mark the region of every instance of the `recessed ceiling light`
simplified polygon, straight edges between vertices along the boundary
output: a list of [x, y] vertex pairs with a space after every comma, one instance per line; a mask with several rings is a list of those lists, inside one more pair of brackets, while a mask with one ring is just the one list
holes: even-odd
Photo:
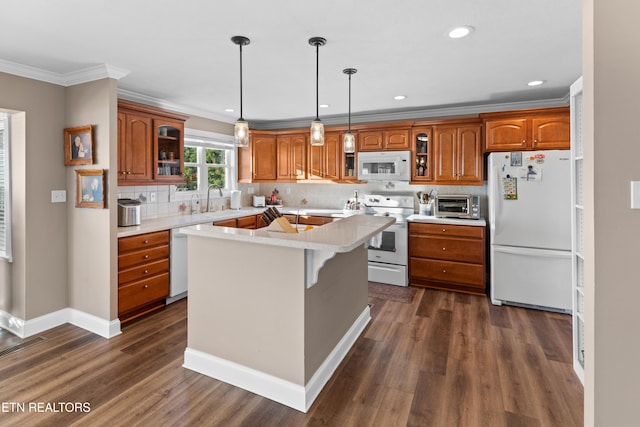
[[404, 95], [398, 95], [393, 97], [395, 98], [393, 99], [398, 100], [402, 100], [406, 99], [406, 96]]
[[461, 26], [453, 28], [449, 31], [448, 36], [451, 38], [457, 39], [458, 38], [462, 38], [467, 36], [472, 32], [474, 31], [474, 28], [470, 26]]
[[225, 111], [228, 112], [234, 112], [235, 110], [231, 108], [226, 108]]
[[535, 80], [530, 82], [526, 84], [528, 84], [528, 86], [539, 86], [545, 83], [544, 82], [543, 80]]
[[329, 104], [320, 104], [319, 107], [322, 108], [329, 108]]

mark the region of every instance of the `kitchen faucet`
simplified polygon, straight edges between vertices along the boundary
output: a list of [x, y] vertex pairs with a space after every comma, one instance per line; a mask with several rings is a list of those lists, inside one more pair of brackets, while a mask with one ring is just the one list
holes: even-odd
[[206, 212], [209, 212], [210, 208], [209, 204], [210, 200], [210, 190], [213, 188], [218, 189], [221, 199], [223, 196], [223, 195], [221, 187], [217, 184], [211, 184], [208, 186], [207, 195], [207, 199]]

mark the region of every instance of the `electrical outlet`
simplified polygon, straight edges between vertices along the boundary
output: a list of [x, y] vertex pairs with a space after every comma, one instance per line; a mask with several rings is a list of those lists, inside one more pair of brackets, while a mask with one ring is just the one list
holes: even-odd
[[291, 189], [290, 187], [286, 187], [286, 195], [291, 195]]
[[62, 203], [66, 202], [66, 190], [52, 190], [51, 193], [51, 203]]
[[152, 202], [156, 202], [156, 192], [150, 192], [149, 197], [150, 195], [150, 201]]
[[247, 189], [247, 193], [250, 195], [254, 194], [254, 188], [252, 187], [248, 187]]

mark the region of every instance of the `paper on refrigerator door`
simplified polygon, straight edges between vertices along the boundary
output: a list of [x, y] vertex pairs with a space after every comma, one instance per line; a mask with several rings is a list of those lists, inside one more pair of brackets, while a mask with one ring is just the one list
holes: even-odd
[[517, 200], [517, 178], [508, 177], [504, 177], [502, 180], [503, 194], [503, 198], [507, 200]]

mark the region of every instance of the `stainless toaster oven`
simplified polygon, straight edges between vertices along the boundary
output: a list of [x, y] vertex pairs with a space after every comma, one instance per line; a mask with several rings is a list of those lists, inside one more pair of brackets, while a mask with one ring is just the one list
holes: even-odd
[[435, 195], [434, 212], [435, 217], [453, 218], [480, 219], [480, 200], [479, 196], [473, 195]]

